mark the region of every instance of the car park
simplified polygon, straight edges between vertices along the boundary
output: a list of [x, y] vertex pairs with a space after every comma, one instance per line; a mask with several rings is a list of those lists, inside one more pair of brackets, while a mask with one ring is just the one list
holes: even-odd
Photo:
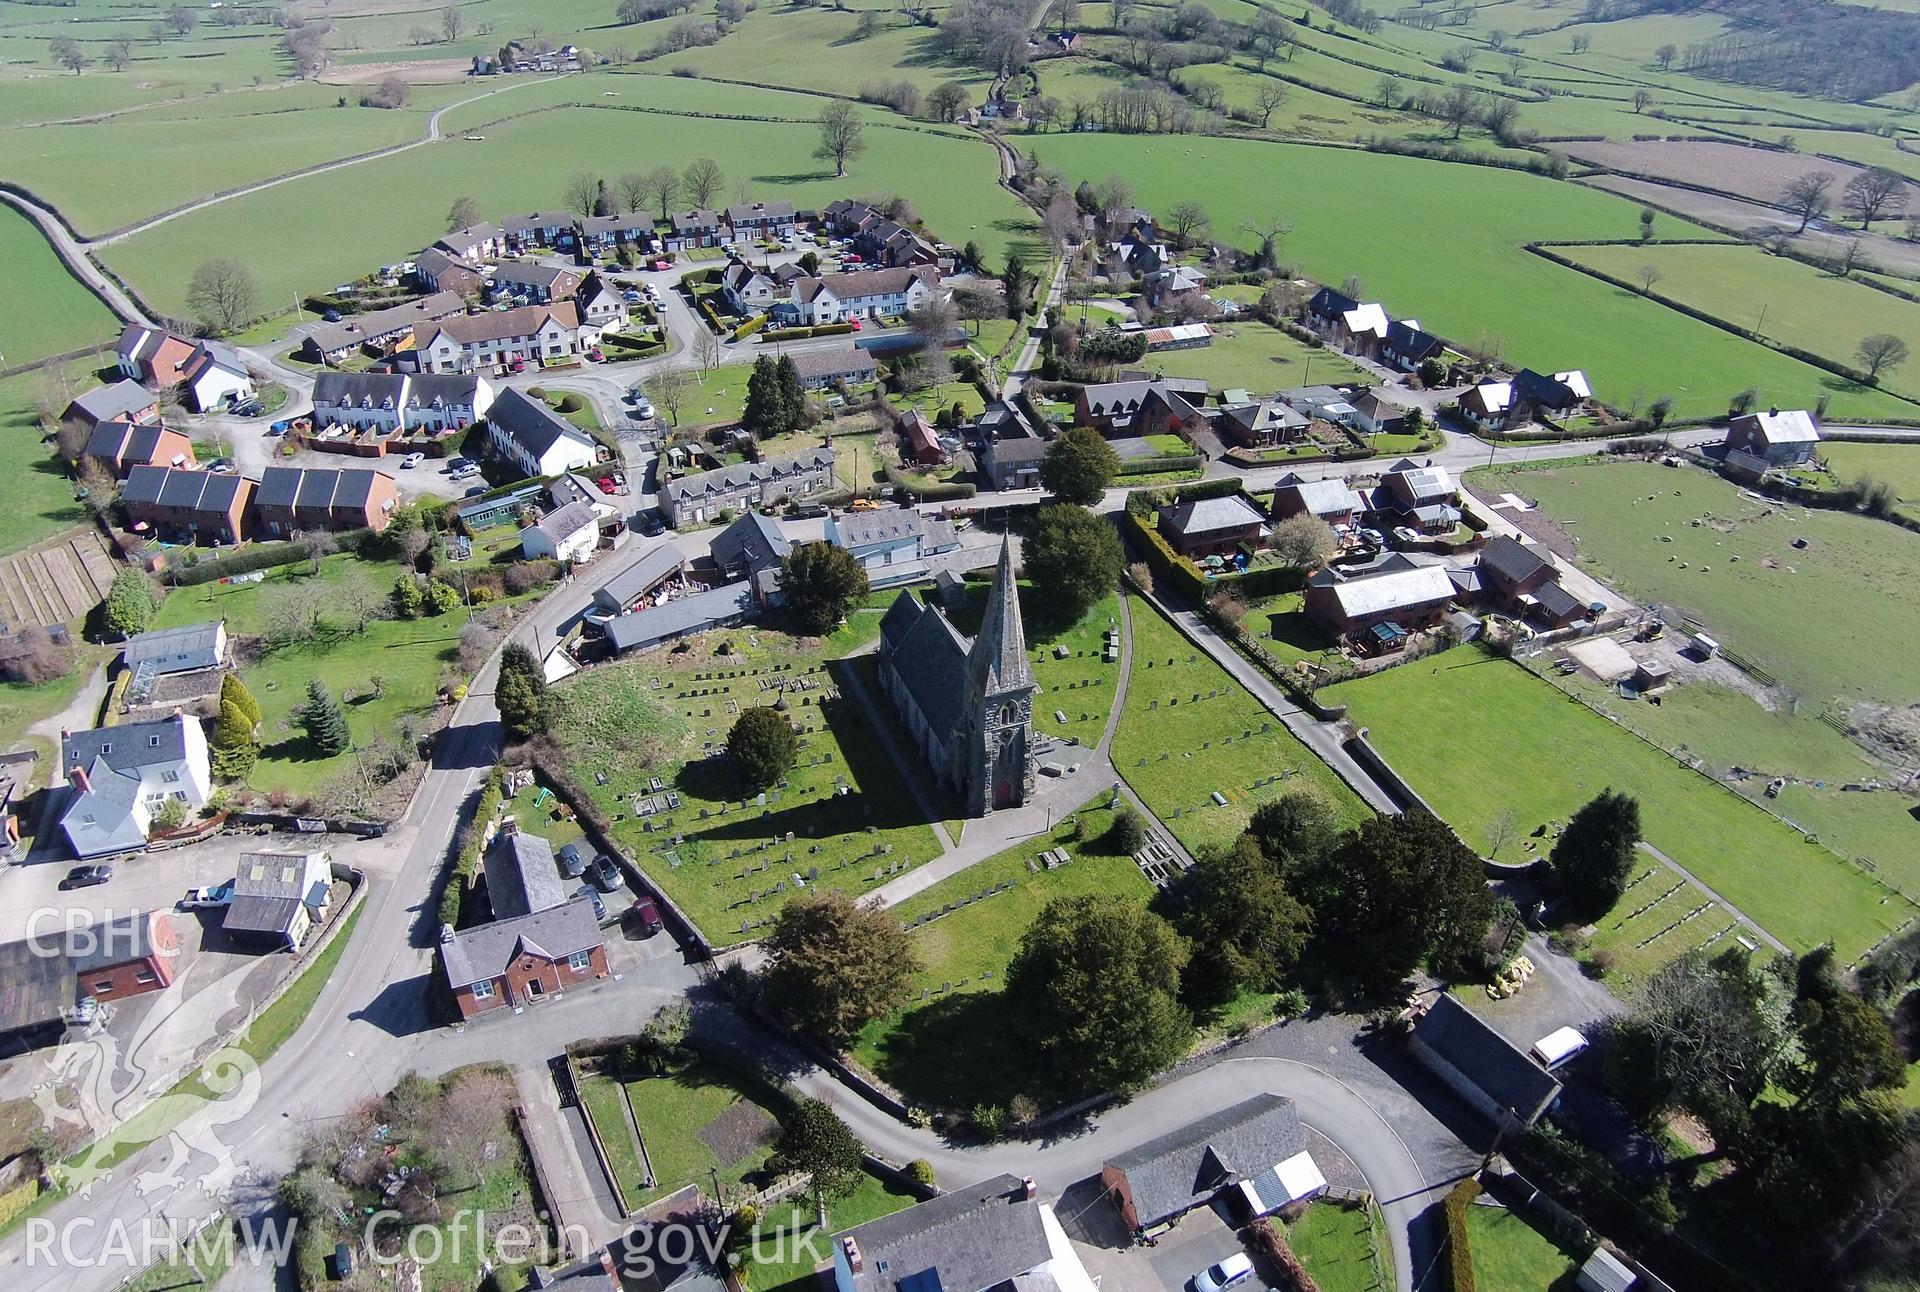
[[74, 866], [60, 882], [59, 887], [62, 892], [99, 885], [108, 882], [113, 876], [113, 866], [106, 864]]

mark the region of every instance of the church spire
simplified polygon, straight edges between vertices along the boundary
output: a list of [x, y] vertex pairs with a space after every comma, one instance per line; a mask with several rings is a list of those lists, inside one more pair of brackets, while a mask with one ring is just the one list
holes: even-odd
[[995, 693], [1032, 685], [1009, 541], [1004, 534], [997, 567], [979, 632], [973, 641], [968, 660], [968, 676], [976, 695]]

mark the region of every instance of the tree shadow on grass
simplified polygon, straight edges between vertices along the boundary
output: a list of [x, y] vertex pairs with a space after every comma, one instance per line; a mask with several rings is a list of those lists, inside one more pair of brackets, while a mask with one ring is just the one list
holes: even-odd
[[881, 1040], [875, 1066], [877, 1074], [912, 1099], [931, 1104], [962, 1108], [983, 1104], [1006, 1105], [1016, 1094], [1037, 1092], [1042, 1083], [1029, 1050], [1014, 1041], [1005, 1022], [1006, 1005], [1001, 991], [949, 993], [905, 1011]]
[[830, 169], [798, 173], [758, 175], [751, 177], [754, 184], [782, 185], [792, 185], [834, 180], [836, 177]]

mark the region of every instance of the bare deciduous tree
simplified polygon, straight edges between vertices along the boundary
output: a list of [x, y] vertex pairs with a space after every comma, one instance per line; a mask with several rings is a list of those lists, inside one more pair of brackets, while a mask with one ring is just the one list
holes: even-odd
[[567, 209], [584, 219], [593, 215], [599, 192], [599, 180], [591, 173], [577, 172], [568, 179], [564, 189], [564, 201]]
[[1648, 294], [1656, 283], [1662, 279], [1663, 273], [1656, 265], [1644, 264], [1638, 271], [1637, 277], [1641, 287], [1642, 294]]
[[820, 141], [813, 154], [817, 159], [833, 161], [836, 177], [846, 177], [849, 162], [864, 148], [863, 134], [864, 126], [852, 104], [837, 101], [825, 107], [819, 119]]
[[666, 221], [680, 195], [682, 186], [680, 174], [671, 166], [661, 165], [648, 172], [646, 178], [648, 191], [658, 208], [661, 221]]
[[1809, 172], [1788, 182], [1782, 190], [1780, 197], [1781, 204], [1800, 220], [1795, 236], [1804, 232], [1810, 223], [1826, 214], [1830, 201], [1829, 192], [1832, 182], [1832, 175], [1820, 172]]
[[1262, 84], [1254, 96], [1254, 106], [1260, 128], [1264, 129], [1268, 127], [1272, 114], [1286, 102], [1288, 95], [1288, 86], [1283, 82], [1272, 80]]
[[1856, 349], [1855, 356], [1867, 373], [1870, 380], [1876, 381], [1883, 372], [1895, 369], [1902, 365], [1909, 356], [1909, 348], [1905, 341], [1895, 335], [1882, 333], [1870, 335], [1862, 339]]
[[207, 329], [218, 332], [230, 332], [250, 321], [259, 310], [259, 296], [251, 268], [242, 261], [225, 257], [217, 257], [203, 262], [194, 270], [186, 295], [188, 305]]
[[451, 43], [459, 39], [465, 28], [465, 19], [457, 0], [449, 0], [442, 10], [441, 19], [441, 30], [446, 42]]
[[648, 379], [647, 387], [654, 402], [668, 414], [673, 425], [677, 426], [680, 412], [692, 390], [692, 382], [685, 370], [673, 369], [657, 373]]
[[1903, 195], [1908, 184], [1903, 176], [1881, 167], [1873, 167], [1858, 173], [1851, 178], [1843, 189], [1841, 199], [1848, 212], [1858, 219], [1863, 230], [1870, 229], [1872, 222], [1886, 212], [1895, 199]]
[[697, 208], [708, 208], [717, 197], [724, 184], [724, 175], [718, 163], [710, 158], [698, 158], [688, 165], [682, 177], [682, 184], [689, 202]]

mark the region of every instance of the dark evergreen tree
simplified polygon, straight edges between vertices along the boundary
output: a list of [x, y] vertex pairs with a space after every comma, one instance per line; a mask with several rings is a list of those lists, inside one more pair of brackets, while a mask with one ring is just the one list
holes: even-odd
[[352, 739], [347, 719], [340, 705], [321, 680], [315, 678], [308, 682], [306, 698], [300, 712], [300, 721], [306, 738], [320, 756], [330, 757], [344, 752], [351, 747]]
[[1604, 913], [1619, 899], [1630, 875], [1635, 849], [1641, 837], [1639, 805], [1630, 795], [1607, 788], [1577, 811], [1553, 847], [1550, 858], [1551, 871], [1575, 917], [1592, 918]]

